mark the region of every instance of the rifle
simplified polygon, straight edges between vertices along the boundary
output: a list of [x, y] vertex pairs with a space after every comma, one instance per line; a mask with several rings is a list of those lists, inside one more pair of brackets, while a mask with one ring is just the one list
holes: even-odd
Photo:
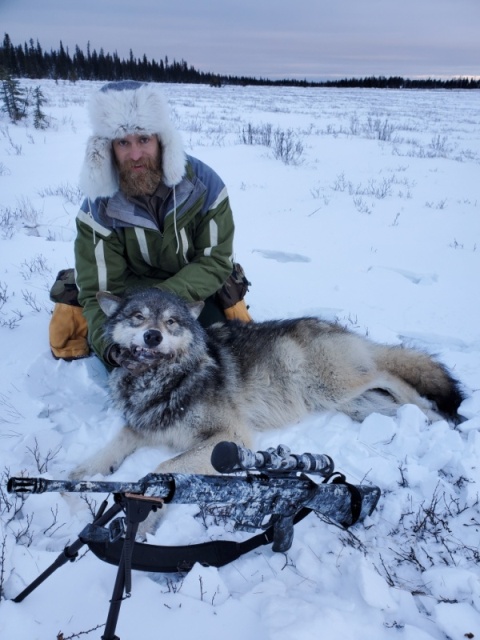
[[[334, 473], [334, 463], [328, 455], [305, 453], [297, 456], [284, 446], [255, 452], [231, 442], [223, 442], [216, 445], [212, 453], [211, 462], [216, 471], [226, 475], [162, 474], [150, 473], [136, 482], [51, 480], [43, 478], [13, 477], [8, 480], [7, 491], [21, 494], [37, 494], [45, 492], [114, 493], [114, 504], [107, 510], [108, 499], [103, 502], [93, 521], [82, 530], [76, 542], [66, 548], [53, 564], [13, 600], [20, 602], [59, 567], [77, 557], [79, 549], [85, 544], [102, 560], [119, 566], [105, 630], [102, 640], [119, 640], [114, 633], [124, 592], [131, 595], [131, 569], [159, 572], [188, 571], [196, 562], [211, 566], [222, 566], [261, 545], [272, 543], [272, 551], [285, 553], [293, 543], [294, 524], [313, 511], [346, 527], [363, 520], [374, 510], [380, 495], [379, 487], [348, 484], [343, 475]], [[261, 530], [261, 534], [242, 542], [220, 540], [194, 545], [175, 547], [165, 547], [134, 542], [139, 524], [165, 503], [198, 504], [203, 511], [232, 521], [236, 529], [251, 532]], [[322, 476], [324, 481], [319, 485], [309, 476]], [[123, 510], [125, 517], [114, 518]]]

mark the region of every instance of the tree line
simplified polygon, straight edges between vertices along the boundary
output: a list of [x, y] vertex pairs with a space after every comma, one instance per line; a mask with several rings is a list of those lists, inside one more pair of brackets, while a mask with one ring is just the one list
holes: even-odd
[[447, 80], [429, 79], [407, 79], [400, 77], [378, 77], [356, 78], [315, 82], [294, 79], [274, 80], [241, 76], [224, 75], [199, 71], [185, 61], [169, 61], [167, 56], [160, 60], [149, 60], [144, 54], [142, 58], [136, 58], [131, 49], [128, 58], [120, 58], [117, 52], [106, 54], [102, 47], [98, 52], [87, 44], [86, 53], [77, 44], [72, 55], [61, 41], [57, 50], [44, 51], [38, 40], [31, 39], [22, 45], [14, 45], [6, 32], [0, 50], [0, 77], [23, 77], [39, 79], [46, 78], [58, 80], [97, 80], [110, 81], [128, 79], [149, 82], [195, 83], [209, 84], [213, 86], [232, 85], [259, 85], [317, 87], [350, 87], [379, 88], [476, 89], [480, 88], [480, 81], [472, 78], [455, 78]]

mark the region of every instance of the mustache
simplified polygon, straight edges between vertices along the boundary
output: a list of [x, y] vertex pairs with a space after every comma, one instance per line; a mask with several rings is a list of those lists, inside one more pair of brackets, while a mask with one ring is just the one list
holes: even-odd
[[151, 158], [145, 158], [138, 160], [125, 160], [119, 168], [120, 172], [127, 172], [134, 168], [142, 167], [153, 171], [158, 171], [160, 167], [158, 161]]

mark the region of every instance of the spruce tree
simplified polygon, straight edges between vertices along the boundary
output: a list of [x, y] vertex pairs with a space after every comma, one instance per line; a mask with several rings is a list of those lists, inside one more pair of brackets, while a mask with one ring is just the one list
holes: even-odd
[[2, 102], [2, 111], [6, 112], [12, 123], [16, 123], [24, 117], [25, 117], [28, 103], [26, 97], [25, 90], [20, 87], [20, 82], [11, 76], [7, 75], [6, 79], [2, 81], [0, 98]]
[[44, 129], [48, 127], [46, 115], [42, 112], [42, 106], [45, 104], [46, 100], [39, 85], [34, 90], [33, 94], [34, 100], [34, 110], [33, 114], [34, 122], [34, 127], [37, 129]]

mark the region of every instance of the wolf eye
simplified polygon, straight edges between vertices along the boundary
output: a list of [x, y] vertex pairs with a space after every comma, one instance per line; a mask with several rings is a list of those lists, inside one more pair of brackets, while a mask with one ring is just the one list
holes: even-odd
[[176, 320], [173, 318], [169, 318], [166, 322], [166, 324], [170, 326], [176, 323]]
[[134, 318], [139, 321], [143, 321], [145, 319], [143, 315], [139, 312], [134, 314]]

